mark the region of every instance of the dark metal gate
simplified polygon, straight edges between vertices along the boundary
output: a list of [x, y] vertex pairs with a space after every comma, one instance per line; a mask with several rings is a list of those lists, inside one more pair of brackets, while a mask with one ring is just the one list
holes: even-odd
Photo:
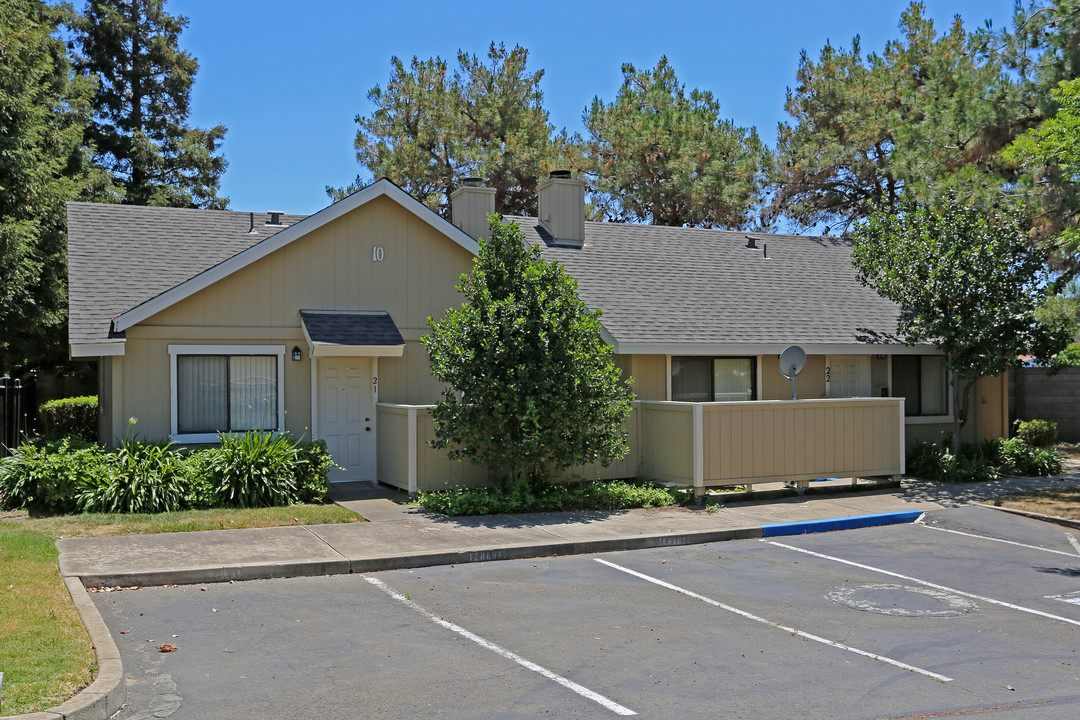
[[21, 379], [4, 376], [0, 378], [0, 457], [7, 456], [12, 448], [16, 448], [28, 434], [30, 420], [29, 415], [33, 406], [33, 382], [28, 382]]

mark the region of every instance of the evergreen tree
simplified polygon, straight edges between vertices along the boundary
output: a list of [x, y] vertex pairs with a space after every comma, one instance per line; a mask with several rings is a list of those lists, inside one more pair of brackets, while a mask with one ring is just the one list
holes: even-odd
[[446, 216], [449, 212], [449, 197], [465, 177], [479, 177], [496, 190], [496, 210], [503, 214], [536, 215], [535, 189], [537, 178], [544, 176], [567, 154], [568, 138], [555, 134], [543, 105], [543, 94], [539, 87], [544, 72], [527, 70], [528, 51], [517, 45], [511, 50], [492, 43], [484, 60], [459, 50], [458, 69], [449, 75], [447, 63], [439, 57], [422, 60], [414, 57], [408, 67], [397, 57], [392, 58], [392, 73], [385, 87], [375, 86], [367, 95], [376, 108], [369, 116], [357, 115], [356, 158], [371, 176], [358, 177], [350, 187], [326, 190], [332, 198], [339, 199], [377, 178], [387, 177], [434, 210]]
[[900, 18], [901, 40], [888, 42], [882, 54], [863, 56], [858, 36], [848, 51], [827, 45], [815, 62], [803, 52], [795, 89], [788, 92], [786, 108], [795, 122], [780, 124], [772, 210], [807, 228], [821, 222], [845, 225], [879, 211], [895, 211], [904, 196], [927, 203], [956, 196], [985, 204], [1000, 196], [1003, 187], [1016, 178], [995, 156], [1016, 134], [1025, 112], [1019, 101], [1020, 89], [1005, 71], [1001, 58], [985, 56], [985, 37], [969, 35], [958, 17], [947, 32], [939, 35], [919, 4], [913, 2]]
[[630, 411], [632, 393], [612, 361], [613, 349], [600, 339], [599, 311], [589, 312], [577, 296], [577, 282], [556, 262], [545, 262], [538, 247], [526, 245], [521, 228], [491, 215], [490, 241], [482, 240], [472, 273], [463, 277], [458, 288], [466, 298], [463, 306], [448, 310], [442, 321], [429, 320], [430, 334], [422, 338], [431, 358], [433, 376], [449, 385], [432, 413], [436, 423], [436, 447], [450, 448], [450, 458], [467, 458], [517, 482], [541, 478], [548, 472], [597, 461], [605, 467], [628, 451], [623, 423]]
[[762, 197], [764, 173], [772, 158], [754, 130], [738, 127], [731, 121], [720, 119], [720, 104], [708, 91], [692, 90], [688, 97], [665, 56], [661, 58], [654, 70], [639, 71], [629, 64], [623, 65], [624, 82], [614, 102], [606, 104], [596, 97], [583, 119], [590, 138], [585, 147], [587, 172], [593, 176], [594, 209], [609, 220], [639, 222], [673, 226], [740, 228], [749, 224], [752, 210]]
[[82, 151], [83, 131], [90, 117], [93, 82], [73, 76], [63, 43], [55, 37], [60, 24], [70, 20], [65, 9], [36, 0], [0, 0], [0, 213], [0, 375], [25, 366], [41, 367], [60, 364], [66, 360], [65, 326], [66, 310], [66, 200], [86, 198], [107, 183], [107, 176], [94, 168]]
[[166, 14], [163, 0], [90, 0], [76, 30], [76, 64], [80, 72], [99, 81], [99, 90], [94, 102], [95, 115], [86, 133], [87, 141], [95, 147], [100, 161], [122, 184], [121, 200], [129, 204], [222, 209], [229, 200], [218, 195], [220, 179], [228, 163], [217, 151], [227, 129], [222, 124], [208, 130], [189, 127], [190, 93], [199, 66], [195, 58], [179, 48], [179, 35], [187, 24], [187, 18]]

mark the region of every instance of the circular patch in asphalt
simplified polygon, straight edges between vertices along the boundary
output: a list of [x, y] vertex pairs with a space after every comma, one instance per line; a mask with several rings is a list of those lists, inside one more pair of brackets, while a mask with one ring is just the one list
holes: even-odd
[[964, 614], [976, 608], [975, 604], [962, 597], [936, 589], [885, 583], [840, 584], [825, 595], [835, 602], [858, 610], [896, 616], [919, 617], [951, 617]]

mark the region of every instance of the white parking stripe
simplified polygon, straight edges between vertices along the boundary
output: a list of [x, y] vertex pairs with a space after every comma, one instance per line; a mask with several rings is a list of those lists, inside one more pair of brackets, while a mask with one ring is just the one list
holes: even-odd
[[424, 615], [433, 622], [462, 636], [491, 651], [555, 682], [619, 715], [628, 716], [636, 715], [637, 713], [607, 698], [495, 644], [457, 625], [436, 616], [379, 580], [368, 576], [363, 576], [366, 581], [382, 590], [399, 602]]
[[1067, 539], [1077, 552], [1078, 555], [1080, 555], [1080, 543], [1073, 534], [1069, 533], [1064, 533]]
[[[917, 520], [914, 524], [916, 524], [927, 529], [950, 533], [974, 538], [1002, 543], [1063, 555], [1070, 557], [1076, 557], [1074, 554], [1062, 551], [1008, 540], [943, 528], [928, 525]], [[1078, 550], [1080, 553], [1080, 546], [1070, 534], [1066, 533], [1066, 535]]]
[[1034, 609], [966, 592], [887, 570], [789, 545], [769, 540], [761, 540], [769, 544], [813, 556], [845, 564], [851, 566], [905, 580], [970, 598], [1070, 624], [1080, 626], [1080, 621], [1073, 620]]
[[787, 633], [876, 660], [944, 682], [952, 682], [951, 678], [873, 653], [855, 648], [792, 628], [752, 614], [691, 591], [600, 558], [593, 558], [598, 562], [651, 583], [661, 586], [754, 621], [782, 630]]

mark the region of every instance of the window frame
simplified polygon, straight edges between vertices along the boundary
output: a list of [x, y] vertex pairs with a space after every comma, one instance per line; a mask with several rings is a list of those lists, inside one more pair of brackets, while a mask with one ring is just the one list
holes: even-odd
[[[758, 390], [759, 356], [753, 355], [670, 355], [668, 366], [668, 385], [670, 389], [669, 397], [675, 402], [708, 402], [712, 403], [753, 402], [759, 399]], [[700, 360], [707, 360], [710, 364], [709, 380], [710, 384], [709, 396], [715, 399], [715, 369], [712, 363], [716, 360], [750, 360], [749, 374], [751, 400], [734, 400], [720, 401], [713, 399], [705, 401], [674, 400], [674, 362], [681, 359]]]
[[285, 405], [284, 359], [286, 351], [285, 345], [229, 345], [215, 344], [209, 345], [169, 344], [168, 349], [170, 360], [170, 440], [182, 443], [198, 444], [215, 443], [219, 438], [219, 433], [178, 433], [178, 384], [177, 357], [181, 355], [246, 356], [275, 356], [277, 377], [277, 420], [276, 429], [268, 431], [273, 434], [284, 431]]
[[[954, 419], [953, 394], [950, 390], [954, 378], [947, 368], [943, 368], [945, 375], [945, 383], [944, 387], [946, 412], [942, 414], [930, 415], [907, 415], [907, 405], [905, 401], [905, 413], [904, 418], [905, 424], [935, 424], [952, 423]], [[932, 357], [941, 358], [943, 362], [945, 356], [931, 353], [924, 353], [920, 354], [905, 354], [901, 357], [912, 357], [920, 359], [920, 370], [918, 376], [919, 393], [921, 393], [923, 379], [921, 365], [921, 359], [925, 357]], [[895, 396], [896, 383], [894, 378], [895, 366], [895, 360], [902, 355], [897, 355], [890, 358], [889, 369], [889, 382], [890, 394]]]

